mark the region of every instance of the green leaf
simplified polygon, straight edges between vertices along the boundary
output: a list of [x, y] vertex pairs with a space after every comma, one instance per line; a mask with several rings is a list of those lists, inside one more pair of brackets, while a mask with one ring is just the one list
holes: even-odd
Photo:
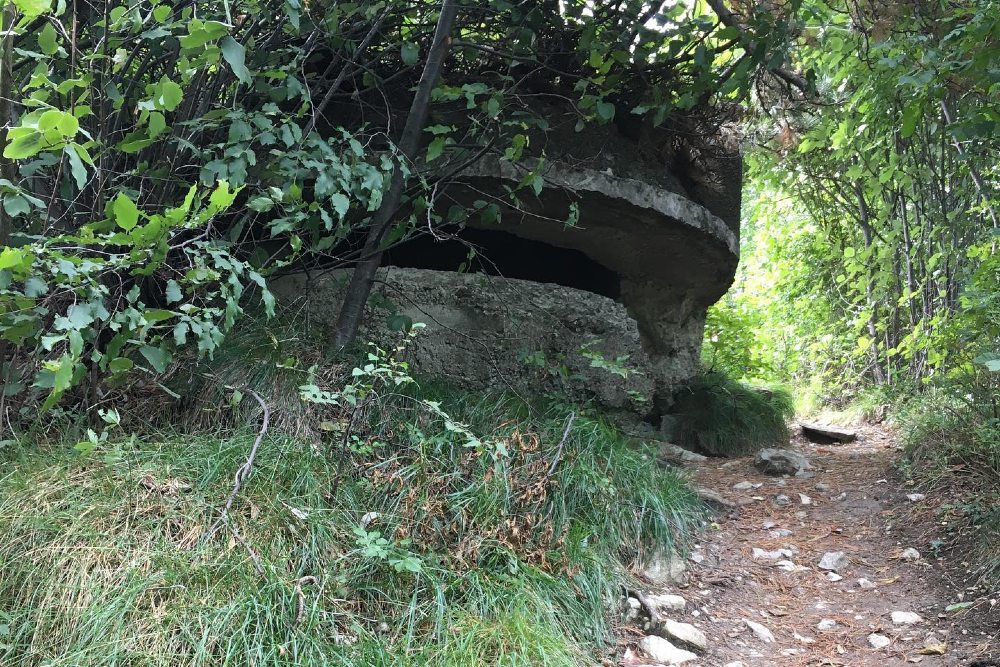
[[0, 252], [0, 270], [16, 268], [23, 268], [26, 259], [30, 260], [23, 249], [8, 247], [3, 248]]
[[51, 0], [14, 0], [14, 4], [20, 12], [24, 14], [28, 18], [32, 18], [50, 11], [51, 5]]
[[413, 328], [413, 320], [408, 316], [401, 314], [396, 314], [388, 318], [387, 322], [387, 326], [391, 331], [408, 332]]
[[67, 310], [66, 317], [67, 322], [72, 328], [80, 330], [88, 328], [95, 320], [93, 309], [89, 304], [83, 303], [72, 304]]
[[252, 76], [250, 70], [246, 67], [245, 62], [246, 52], [244, 47], [231, 36], [227, 36], [221, 41], [220, 45], [223, 57], [230, 66], [234, 73], [241, 83], [249, 85], [252, 81]]
[[148, 122], [148, 137], [151, 139], [156, 137], [162, 133], [166, 128], [166, 121], [164, 115], [160, 112], [154, 111], [149, 113]]
[[329, 200], [335, 211], [339, 216], [342, 221], [349, 210], [350, 202], [347, 196], [340, 193], [336, 193], [330, 196]]
[[155, 87], [155, 92], [154, 105], [159, 108], [169, 111], [174, 111], [179, 105], [183, 98], [183, 93], [182, 88], [178, 84], [164, 76]]
[[[51, 375], [52, 379], [52, 391], [41, 407], [41, 411], [45, 412], [55, 404], [66, 390], [71, 386], [74, 372], [76, 365], [76, 361], [69, 354], [64, 354], [61, 358], [57, 369], [45, 369], [53, 371]], [[40, 379], [44, 371], [38, 373]]]
[[914, 133], [916, 125], [922, 114], [920, 105], [916, 103], [912, 103], [905, 108], [902, 117], [900, 133], [903, 138], [908, 138]]
[[139, 211], [135, 204], [128, 196], [123, 193], [119, 193], [117, 197], [112, 201], [111, 208], [112, 213], [118, 226], [127, 231], [132, 230], [137, 224], [139, 215]]
[[159, 373], [163, 373], [166, 369], [172, 359], [172, 355], [169, 351], [159, 347], [155, 347], [148, 345], [144, 345], [139, 351], [153, 367]]
[[55, 29], [52, 23], [47, 22], [39, 32], [37, 39], [40, 51], [44, 54], [49, 55], [53, 55], [58, 51], [57, 34]]
[[70, 167], [71, 174], [79, 190], [81, 190], [85, 187], [88, 177], [88, 173], [78, 153], [69, 146], [65, 146], [64, 152], [67, 156]]
[[431, 162], [441, 155], [444, 149], [446, 142], [446, 137], [438, 136], [430, 143], [427, 149], [426, 160], [427, 162]]
[[268, 197], [258, 196], [250, 200], [247, 205], [251, 209], [258, 212], [267, 212], [273, 209], [274, 205], [274, 201]]
[[180, 321], [175, 325], [172, 333], [176, 345], [181, 346], [186, 343], [186, 337], [189, 330], [189, 326], [187, 322]]
[[176, 303], [182, 300], [183, 296], [179, 285], [176, 281], [171, 279], [167, 283], [165, 294], [166, 299], [168, 304]]
[[609, 122], [615, 117], [615, 107], [612, 103], [606, 102], [601, 102], [597, 104], [596, 109], [598, 117], [604, 122]]
[[402, 60], [405, 65], [410, 66], [416, 64], [419, 58], [419, 49], [418, 45], [412, 42], [404, 42], [401, 47], [400, 55]]
[[171, 311], [163, 309], [148, 309], [143, 312], [143, 319], [149, 323], [155, 323], [167, 320], [173, 317], [175, 313]]
[[8, 130], [8, 136], [9, 144], [4, 148], [3, 156], [10, 159], [24, 159], [35, 155], [49, 145], [44, 140], [43, 135], [34, 128], [25, 128], [19, 127]]
[[228, 181], [223, 180], [218, 182], [216, 187], [209, 197], [209, 204], [216, 209], [216, 212], [225, 210], [232, 204], [240, 189], [230, 190]]
[[9, 216], [14, 217], [28, 213], [30, 210], [30, 205], [27, 199], [19, 195], [9, 194], [3, 195], [3, 209]]
[[124, 357], [117, 357], [108, 362], [108, 368], [114, 373], [121, 373], [126, 372], [132, 369], [134, 365], [131, 359]]

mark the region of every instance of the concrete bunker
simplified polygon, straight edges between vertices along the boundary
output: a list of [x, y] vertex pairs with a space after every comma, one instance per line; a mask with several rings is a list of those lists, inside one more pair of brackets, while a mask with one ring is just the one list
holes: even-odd
[[[462, 227], [442, 230], [445, 241], [426, 233], [389, 250], [361, 336], [378, 341], [389, 335], [384, 322], [399, 313], [429, 325], [411, 350], [416, 370], [471, 387], [503, 386], [528, 393], [558, 389], [576, 400], [592, 400], [606, 408], [653, 418], [667, 411], [674, 391], [697, 373], [706, 309], [726, 292], [732, 282], [738, 259], [740, 160], [738, 153], [718, 151], [702, 172], [675, 174], [676, 165], [651, 159], [644, 144], [609, 127], [601, 137], [552, 132], [545, 136], [544, 187], [539, 195], [522, 194], [516, 205], [505, 198], [506, 190], [539, 164], [530, 158], [516, 164], [491, 155], [470, 166], [439, 196], [442, 209], [486, 198], [502, 207], [499, 222], [483, 222], [474, 216]], [[275, 288], [289, 299], [304, 299], [315, 322], [328, 328], [336, 318], [347, 271], [336, 271], [317, 278], [303, 274], [284, 277]], [[564, 225], [571, 205], [580, 213], [574, 225]], [[478, 249], [469, 262], [469, 246]]]

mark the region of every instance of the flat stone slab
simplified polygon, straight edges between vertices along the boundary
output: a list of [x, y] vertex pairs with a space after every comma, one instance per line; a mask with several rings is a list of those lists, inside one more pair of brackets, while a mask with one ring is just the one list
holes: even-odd
[[811, 422], [801, 422], [800, 427], [801, 431], [804, 436], [811, 441], [829, 445], [831, 441], [846, 443], [853, 442], [856, 438], [856, 433], [855, 431], [835, 426], [822, 424]]

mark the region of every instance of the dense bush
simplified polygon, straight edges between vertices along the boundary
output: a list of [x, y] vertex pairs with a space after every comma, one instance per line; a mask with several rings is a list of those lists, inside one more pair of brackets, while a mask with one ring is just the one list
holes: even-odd
[[678, 443], [717, 456], [735, 456], [751, 453], [767, 446], [782, 446], [788, 443], [789, 432], [786, 422], [794, 413], [792, 398], [788, 392], [780, 388], [768, 389], [752, 387], [734, 380], [719, 372], [705, 372], [677, 394], [671, 415], [675, 421], [674, 439]]

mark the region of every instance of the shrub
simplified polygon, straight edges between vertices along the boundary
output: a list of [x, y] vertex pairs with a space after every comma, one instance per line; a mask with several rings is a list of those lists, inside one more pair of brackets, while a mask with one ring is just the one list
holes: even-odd
[[736, 456], [748, 454], [769, 446], [780, 446], [788, 443], [789, 431], [786, 422], [794, 413], [793, 401], [789, 393], [781, 388], [768, 389], [751, 387], [734, 380], [719, 372], [710, 371], [699, 376], [676, 395], [672, 415], [676, 421], [673, 435], [677, 443], [715, 456]]

